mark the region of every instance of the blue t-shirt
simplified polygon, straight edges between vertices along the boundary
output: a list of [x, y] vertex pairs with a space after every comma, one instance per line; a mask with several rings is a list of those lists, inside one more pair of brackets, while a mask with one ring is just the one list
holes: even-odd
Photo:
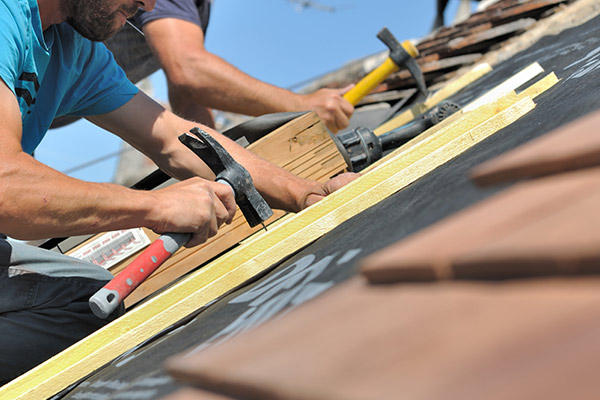
[[42, 32], [41, 21], [36, 0], [0, 0], [0, 55], [0, 77], [14, 93], [19, 103], [23, 126], [22, 148], [25, 152], [32, 153], [41, 141], [55, 117], [69, 114], [82, 116], [102, 114], [115, 110], [131, 99], [138, 91], [114, 60], [112, 55], [102, 43], [93, 42], [82, 37], [67, 23], [52, 26]]

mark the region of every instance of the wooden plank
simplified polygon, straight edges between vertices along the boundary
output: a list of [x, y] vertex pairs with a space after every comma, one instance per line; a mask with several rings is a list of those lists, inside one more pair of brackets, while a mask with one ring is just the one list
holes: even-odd
[[[302, 177], [319, 181], [326, 181], [327, 177], [346, 170], [345, 162], [331, 138], [327, 129], [315, 113], [311, 112], [293, 120], [266, 136], [248, 146], [248, 150]], [[217, 235], [203, 244], [192, 249], [182, 248], [158, 269], [125, 300], [126, 307], [130, 307], [144, 298], [235, 245], [243, 239], [263, 228], [259, 226], [250, 228], [239, 210], [238, 210], [232, 224], [222, 227]], [[115, 275], [121, 271], [135, 258], [135, 254], [109, 270]], [[268, 225], [286, 213], [279, 211], [265, 223]], [[159, 235], [146, 229], [145, 231], [151, 240], [155, 240]], [[323, 175], [321, 169], [325, 164], [327, 175]]]
[[[590, 177], [590, 184], [585, 193], [565, 200], [561, 207], [554, 212], [536, 218], [514, 230], [455, 260], [453, 268], [457, 275], [471, 278], [500, 279], [515, 277], [548, 276], [560, 275], [569, 276], [577, 274], [596, 274], [600, 272], [600, 229], [600, 215], [597, 211], [600, 200], [600, 185]], [[583, 170], [569, 173], [569, 175], [587, 175], [592, 170]], [[558, 181], [558, 175], [546, 179]], [[529, 201], [523, 195], [522, 201]], [[600, 172], [596, 167], [596, 173]], [[559, 186], [557, 181], [557, 191]]]
[[534, 17], [538, 16], [548, 9], [560, 4], [569, 2], [569, 0], [535, 0], [523, 1], [517, 0], [510, 3], [497, 4], [481, 12], [473, 14], [469, 19], [460, 24], [463, 29], [467, 29], [473, 25], [488, 21], [493, 22], [497, 25], [503, 23], [526, 16], [530, 16]]
[[[493, 89], [480, 98], [468, 105], [465, 110], [472, 110], [465, 115], [457, 114], [438, 125], [432, 128], [415, 139], [393, 152], [389, 157], [395, 157], [407, 152], [414, 146], [424, 141], [429, 140], [444, 131], [451, 130], [458, 130], [467, 131], [496, 112], [515, 102], [515, 99], [534, 98], [554, 86], [558, 81], [554, 73], [551, 73], [542, 79], [525, 89], [517, 96], [512, 90], [519, 87], [539, 74], [542, 70], [538, 64], [533, 64], [526, 68]], [[386, 160], [382, 160], [367, 169], [367, 171], [377, 167]], [[487, 105], [482, 99], [489, 101], [495, 100], [495, 104]], [[475, 107], [481, 104], [485, 105], [478, 108]], [[508, 94], [506, 90], [511, 90]], [[499, 96], [504, 96], [504, 98], [499, 98]]]
[[533, 0], [512, 6], [506, 9], [494, 19], [491, 20], [496, 23], [509, 21], [517, 18], [530, 17], [537, 17], [539, 16], [549, 9], [564, 3], [572, 2], [572, 0]]
[[466, 31], [464, 36], [461, 36], [451, 39], [445, 43], [444, 42], [428, 49], [425, 54], [439, 54], [441, 58], [475, 51], [479, 52], [483, 52], [493, 44], [501, 41], [507, 38], [525, 30], [537, 22], [532, 18], [525, 18], [520, 20], [515, 21], [475, 33]]
[[120, 355], [195, 311], [221, 297], [290, 254], [300, 249], [355, 215], [405, 187], [478, 143], [532, 110], [536, 105], [528, 98], [518, 101], [503, 111], [496, 112], [487, 120], [469, 131], [443, 131], [435, 138], [423, 142], [409, 152], [388, 160], [379, 167], [367, 173], [316, 204], [291, 217], [267, 232], [261, 232], [166, 290], [134, 308], [123, 316], [18, 378], [0, 388], [0, 398], [20, 399], [33, 398], [48, 398]]
[[[455, 113], [438, 124], [430, 128], [413, 139], [404, 144], [380, 160], [375, 162], [364, 170], [365, 172], [378, 167], [388, 159], [410, 151], [414, 147], [419, 145], [423, 142], [434, 139], [443, 132], [454, 130], [468, 131], [487, 119], [496, 112], [500, 112], [520, 99], [528, 98], [533, 100], [537, 96], [554, 85], [557, 81], [553, 73], [550, 76], [543, 79], [530, 86], [518, 95], [513, 91], [506, 93], [502, 90], [495, 90], [495, 95], [488, 98], [495, 101], [489, 104], [485, 104], [477, 108], [470, 107], [468, 111], [461, 110]], [[501, 93], [504, 96], [498, 97]]]
[[418, 116], [434, 107], [436, 105], [455, 94], [491, 71], [492, 69], [489, 64], [480, 64], [475, 67], [460, 77], [449, 83], [429, 97], [425, 102], [417, 104], [410, 109], [404, 112], [376, 128], [373, 133], [380, 135], [404, 125], [408, 123]]
[[488, 185], [527, 178], [536, 177], [600, 165], [600, 137], [597, 133], [600, 122], [600, 112], [596, 111], [548, 134], [534, 140], [475, 168], [471, 174], [472, 180], [481, 185]]
[[457, 37], [464, 36], [465, 32], [473, 34], [474, 33], [483, 31], [492, 28], [492, 22], [486, 22], [475, 26], [471, 29], [467, 30], [458, 27], [452, 30], [448, 30], [445, 34], [440, 34], [436, 35], [429, 40], [421, 42], [417, 45], [420, 55], [427, 57], [435, 54], [431, 49], [448, 43], [448, 41], [453, 39]]
[[501, 25], [481, 32], [475, 33], [465, 37], [452, 40], [448, 43], [448, 51], [451, 52], [467, 48], [482, 42], [500, 38], [501, 37], [521, 31], [526, 29], [535, 23], [535, 20], [531, 18], [527, 18], [523, 19], [520, 19], [516, 21]]
[[464, 111], [471, 111], [508, 93], [515, 90], [544, 72], [543, 68], [537, 62], [530, 65], [484, 94], [464, 107]]

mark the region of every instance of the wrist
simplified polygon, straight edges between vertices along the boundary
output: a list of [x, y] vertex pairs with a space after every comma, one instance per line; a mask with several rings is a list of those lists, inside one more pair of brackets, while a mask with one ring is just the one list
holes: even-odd
[[280, 103], [284, 109], [283, 112], [306, 111], [310, 111], [311, 107], [308, 100], [306, 95], [300, 94], [290, 91], [285, 90], [288, 95], [284, 97], [284, 101]]
[[136, 214], [140, 221], [136, 225], [147, 228], [156, 232], [161, 232], [161, 223], [165, 221], [162, 215], [165, 208], [162, 204], [160, 196], [152, 191], [139, 191], [135, 199], [138, 209]]

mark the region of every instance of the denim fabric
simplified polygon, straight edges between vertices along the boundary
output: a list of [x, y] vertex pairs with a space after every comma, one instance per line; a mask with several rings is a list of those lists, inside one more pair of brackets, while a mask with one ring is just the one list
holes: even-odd
[[[4, 384], [73, 344], [122, 314], [124, 311], [123, 306], [106, 320], [101, 320], [94, 316], [89, 307], [88, 300], [95, 292], [107, 283], [109, 279], [96, 279], [78, 276], [71, 258], [34, 247], [20, 248], [23, 244], [16, 245], [21, 249], [12, 254], [13, 244], [0, 239], [0, 385]], [[30, 272], [34, 270], [64, 273], [56, 266], [59, 259], [64, 260], [69, 276], [52, 276]], [[91, 264], [80, 262], [84, 275], [89, 268], [100, 268]], [[31, 256], [27, 260], [36, 260], [29, 264], [15, 255], [23, 256], [24, 251]], [[44, 256], [49, 259], [48, 265], [44, 265]], [[16, 274], [14, 268], [15, 264], [19, 266]]]

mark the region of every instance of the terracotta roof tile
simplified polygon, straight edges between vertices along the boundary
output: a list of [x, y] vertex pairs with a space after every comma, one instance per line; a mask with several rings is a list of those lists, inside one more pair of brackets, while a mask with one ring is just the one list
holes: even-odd
[[172, 374], [185, 382], [246, 399], [314, 400], [319, 399], [484, 399], [538, 399], [589, 398], [600, 390], [600, 383], [593, 372], [599, 359], [600, 301], [599, 281], [539, 281], [526, 283], [518, 281], [494, 286], [468, 284], [424, 285], [366, 285], [358, 278], [329, 292], [278, 320], [271, 321], [226, 343], [191, 356], [169, 359], [168, 367]]
[[487, 185], [562, 172], [576, 169], [596, 166], [600, 165], [600, 111], [597, 111], [556, 130], [514, 150], [489, 161], [479, 166], [473, 170], [472, 179], [479, 184]]
[[600, 262], [600, 215], [597, 211], [597, 205], [600, 200], [600, 167], [556, 176], [520, 184], [432, 226], [365, 259], [362, 263], [362, 272], [373, 283], [446, 279], [502, 279], [529, 276], [600, 272], [592, 267]]

